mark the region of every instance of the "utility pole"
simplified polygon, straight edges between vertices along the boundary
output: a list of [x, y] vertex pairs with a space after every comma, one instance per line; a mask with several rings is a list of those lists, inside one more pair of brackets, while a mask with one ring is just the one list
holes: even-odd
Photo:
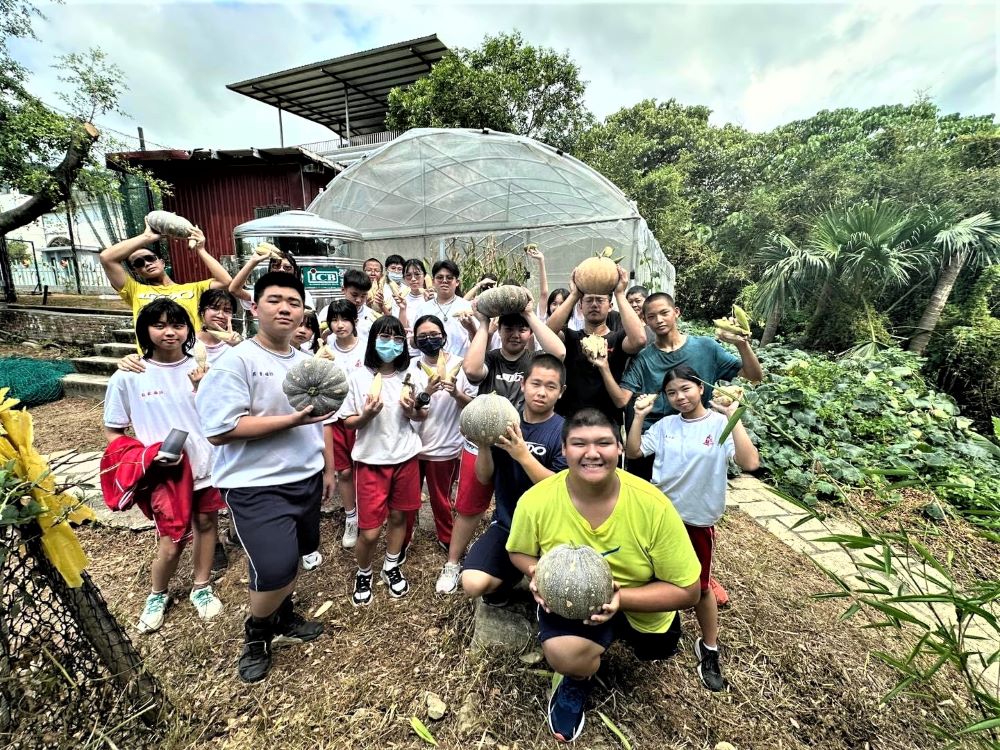
[[67, 200], [66, 205], [66, 209], [68, 232], [70, 243], [71, 258], [77, 290], [77, 293], [82, 295], [82, 286], [77, 259], [72, 218], [72, 195]]

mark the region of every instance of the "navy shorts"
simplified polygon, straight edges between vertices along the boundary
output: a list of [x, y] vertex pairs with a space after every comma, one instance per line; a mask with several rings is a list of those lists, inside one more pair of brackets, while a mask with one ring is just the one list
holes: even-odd
[[473, 544], [467, 553], [462, 569], [480, 571], [499, 579], [507, 586], [512, 587], [522, 580], [523, 574], [511, 561], [506, 545], [509, 537], [509, 531], [502, 529], [497, 523], [491, 523], [486, 530]]
[[676, 613], [668, 630], [662, 633], [647, 633], [641, 632], [632, 627], [624, 613], [619, 612], [607, 622], [600, 625], [588, 625], [581, 621], [568, 619], [553, 613], [547, 613], [539, 606], [537, 610], [539, 626], [538, 640], [543, 643], [550, 638], [570, 635], [584, 638], [593, 641], [606, 650], [615, 640], [623, 640], [628, 644], [637, 659], [641, 661], [654, 661], [668, 658], [676, 653], [681, 634], [680, 614]]
[[322, 471], [304, 480], [275, 486], [222, 489], [223, 497], [230, 511], [232, 527], [247, 554], [250, 590], [263, 592], [279, 590], [294, 581], [297, 574], [300, 556], [318, 550], [320, 535], [320, 508], [322, 492]]

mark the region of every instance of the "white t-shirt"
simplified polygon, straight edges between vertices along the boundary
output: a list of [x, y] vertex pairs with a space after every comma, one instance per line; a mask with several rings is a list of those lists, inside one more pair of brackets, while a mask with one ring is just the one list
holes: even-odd
[[[396, 372], [391, 375], [383, 375], [381, 397], [383, 409], [363, 427], [357, 429], [355, 445], [351, 455], [353, 460], [376, 466], [400, 464], [418, 455], [421, 449], [421, 442], [416, 424], [406, 417], [399, 402], [404, 374]], [[361, 413], [376, 373], [365, 367], [352, 369], [348, 374], [349, 390], [346, 400], [338, 414], [341, 418]]]
[[472, 311], [472, 303], [456, 295], [449, 303], [439, 304], [436, 299], [427, 300], [417, 304], [412, 311], [408, 308], [408, 320], [412, 327], [419, 318], [425, 315], [433, 315], [439, 318], [444, 325], [447, 336], [445, 351], [460, 357], [464, 357], [470, 344], [470, 337], [467, 331], [456, 314], [463, 311]]
[[[277, 354], [266, 349], [252, 338], [226, 351], [210, 370], [200, 384], [195, 401], [205, 435], [209, 437], [223, 434], [235, 428], [240, 418], [247, 415], [258, 416], [288, 415], [295, 413], [281, 387], [288, 369], [311, 356], [293, 347], [288, 354]], [[216, 448], [213, 475], [215, 486], [225, 488], [277, 486], [307, 479], [324, 468], [322, 425], [317, 423], [295, 427], [252, 440], [235, 440]]]
[[651, 481], [667, 495], [686, 524], [701, 527], [712, 526], [723, 516], [725, 505], [728, 460], [735, 454], [735, 444], [731, 433], [721, 447], [717, 441], [729, 419], [720, 413], [711, 410], [701, 418], [689, 421], [676, 414], [663, 417], [641, 436], [641, 449], [644, 456], [655, 454]]
[[230, 348], [230, 345], [224, 342], [220, 341], [214, 344], [205, 344], [208, 365], [212, 366], [226, 350]]
[[144, 358], [145, 373], [117, 371], [110, 378], [106, 392], [103, 417], [105, 426], [122, 429], [132, 424], [137, 439], [147, 446], [164, 440], [174, 427], [189, 433], [184, 445], [184, 451], [191, 465], [195, 489], [199, 490], [212, 485], [212, 468], [213, 448], [204, 435], [195, 406], [195, 393], [187, 374], [197, 367], [192, 357], [187, 357], [175, 363], [160, 363]]
[[[452, 395], [444, 391], [437, 391], [431, 395], [427, 418], [422, 422], [417, 423], [422, 446], [419, 458], [429, 460], [446, 460], [460, 456], [465, 440], [460, 432], [459, 421], [461, 410], [457, 401]], [[426, 388], [429, 378], [420, 366], [421, 358], [412, 360], [409, 370], [417, 393]], [[456, 390], [473, 397], [478, 394], [478, 386], [471, 384], [461, 369], [455, 379]], [[463, 361], [454, 355], [449, 355], [447, 362], [448, 371], [452, 370]], [[436, 361], [431, 367], [436, 367]]]
[[353, 347], [349, 349], [341, 349], [337, 342], [335, 337], [333, 335], [328, 339], [327, 344], [333, 355], [333, 362], [338, 366], [345, 370], [348, 374], [355, 369], [364, 366], [364, 361], [367, 344], [367, 338], [359, 337]]

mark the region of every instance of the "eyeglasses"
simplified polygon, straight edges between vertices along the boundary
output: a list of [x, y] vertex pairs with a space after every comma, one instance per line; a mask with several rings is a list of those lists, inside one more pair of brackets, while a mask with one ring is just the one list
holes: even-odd
[[380, 334], [377, 336], [377, 340], [383, 343], [389, 343], [390, 341], [397, 344], [405, 344], [406, 338], [405, 336], [394, 336], [387, 334]]
[[278, 265], [274, 264], [271, 269], [273, 271], [277, 271], [289, 273], [294, 273], [294, 267], [286, 263]]
[[146, 265], [155, 263], [161, 259], [156, 256], [151, 254], [138, 257], [134, 259], [130, 262], [133, 269], [137, 270], [146, 266]]
[[425, 274], [419, 271], [412, 271], [405, 274], [403, 278], [410, 279], [418, 279], [423, 278]]
[[434, 334], [430, 335], [419, 335], [415, 337], [416, 343], [421, 344], [426, 343], [439, 342], [443, 340], [443, 336], [439, 334]]
[[451, 282], [456, 280], [456, 277], [451, 275], [435, 275], [433, 278], [434, 281], [439, 282]]

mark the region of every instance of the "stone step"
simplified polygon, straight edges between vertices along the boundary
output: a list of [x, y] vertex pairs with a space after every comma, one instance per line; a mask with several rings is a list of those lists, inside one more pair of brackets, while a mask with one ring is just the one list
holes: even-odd
[[102, 375], [111, 376], [117, 369], [118, 358], [99, 356], [89, 356], [87, 357], [74, 358], [72, 361], [78, 373]]
[[98, 356], [111, 357], [118, 359], [130, 353], [138, 353], [134, 343], [129, 343], [116, 342], [112, 343], [95, 344], [95, 351]]
[[133, 343], [135, 339], [135, 333], [133, 328], [122, 328], [120, 329], [115, 329], [112, 333], [114, 341], [118, 343]]
[[99, 400], [104, 399], [109, 377], [105, 375], [76, 373], [65, 375], [61, 380], [64, 392], [64, 396], [71, 397], [91, 398]]

